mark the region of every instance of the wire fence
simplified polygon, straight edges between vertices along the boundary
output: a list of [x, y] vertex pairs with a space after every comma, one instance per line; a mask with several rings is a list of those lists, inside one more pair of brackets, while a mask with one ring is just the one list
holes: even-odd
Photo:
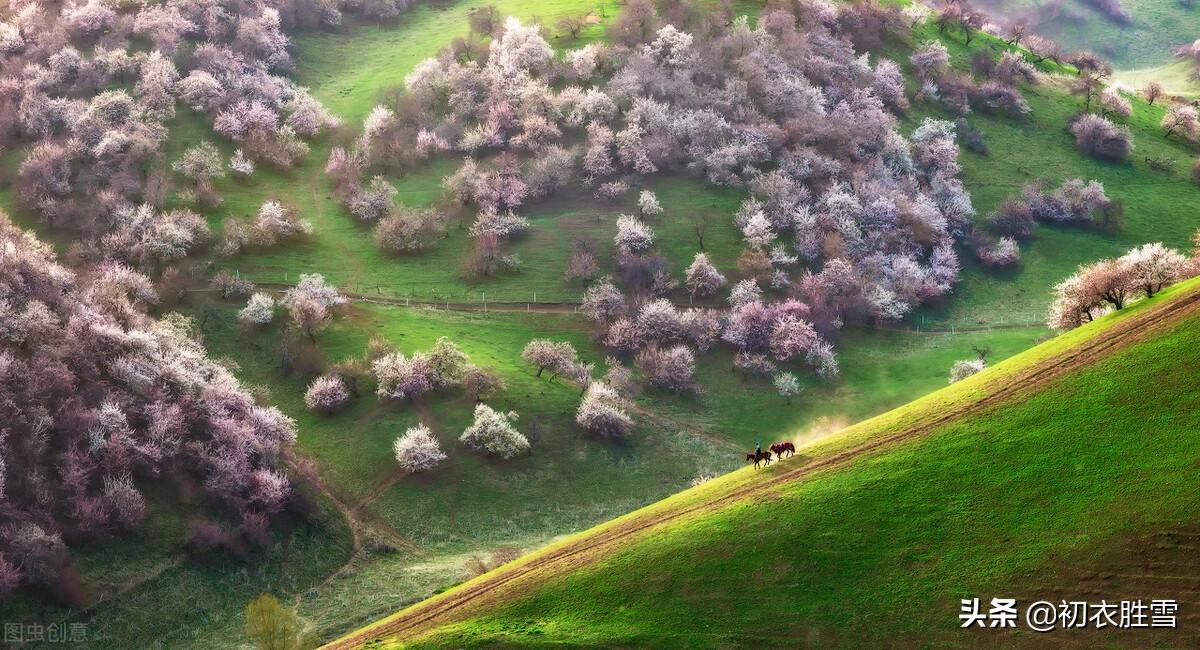
[[[516, 312], [578, 314], [583, 306], [579, 301], [540, 300], [536, 291], [530, 293], [526, 300], [513, 300], [511, 291], [505, 292], [500, 300], [489, 298], [486, 290], [435, 288], [419, 295], [412, 289], [402, 290], [379, 283], [353, 282], [339, 286], [343, 294], [354, 301], [387, 305], [448, 311], [488, 313], [511, 313]], [[1000, 318], [993, 321], [978, 321], [971, 323], [926, 322], [925, 318], [894, 324], [866, 324], [865, 329], [881, 331], [917, 334], [956, 334], [1040, 328], [1046, 329], [1044, 321], [1037, 320]], [[284, 271], [279, 273], [275, 281], [245, 278], [257, 285], [281, 293], [298, 282], [298, 275]], [[726, 310], [723, 304], [697, 303], [690, 298], [686, 302], [678, 301], [674, 303], [677, 307], [686, 308], [697, 306]], [[235, 277], [243, 277], [239, 269], [233, 269]]]

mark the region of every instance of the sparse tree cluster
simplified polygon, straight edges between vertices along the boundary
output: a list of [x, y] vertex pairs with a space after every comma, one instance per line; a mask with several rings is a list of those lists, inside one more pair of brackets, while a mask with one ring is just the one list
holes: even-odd
[[411, 253], [429, 249], [445, 236], [445, 215], [439, 211], [428, 208], [417, 208], [399, 207], [391, 211], [378, 222], [374, 235], [376, 243], [381, 249], [391, 253]]
[[[615, 353], [633, 356], [643, 380], [652, 386], [678, 392], [699, 390], [694, 381], [695, 355], [723, 342], [731, 346], [736, 356], [735, 367], [756, 375], [773, 375], [777, 364], [803, 360], [821, 377], [832, 378], [839, 372], [832, 346], [816, 329], [811, 303], [789, 300], [777, 303], [763, 303], [761, 290], [753, 280], [742, 280], [730, 294], [730, 313], [723, 316], [713, 310], [700, 308], [680, 310], [666, 299], [646, 300], [632, 310], [620, 292], [612, 283], [605, 280], [591, 287], [585, 295], [584, 310], [596, 323], [601, 341]], [[567, 367], [576, 362], [572, 351], [563, 351], [550, 341], [534, 341], [526, 349], [526, 358], [541, 368]], [[838, 318], [831, 305], [823, 305], [821, 317], [827, 326]], [[838, 306], [844, 308], [864, 308], [858, 301]], [[845, 285], [855, 285], [850, 277], [844, 276]], [[832, 286], [832, 279], [822, 281], [820, 286]]]
[[1019, 260], [1018, 241], [1031, 238], [1034, 234], [1037, 223], [1085, 226], [1112, 232], [1120, 228], [1123, 211], [1121, 203], [1108, 199], [1102, 184], [1097, 181], [1084, 181], [1080, 179], [1068, 179], [1055, 191], [1047, 191], [1037, 183], [1027, 185], [1020, 195], [1006, 200], [986, 220], [987, 231], [973, 230], [968, 240], [978, 258], [987, 266], [998, 267], [1014, 264]]
[[376, 394], [381, 398], [396, 400], [415, 400], [431, 392], [446, 390], [461, 386], [471, 399], [478, 400], [487, 398], [504, 389], [504, 381], [490, 370], [473, 365], [467, 356], [448, 337], [440, 337], [428, 351], [419, 351], [407, 356], [393, 350], [383, 350], [377, 355], [372, 355], [371, 370], [377, 382]]
[[1095, 180], [1067, 179], [1052, 193], [1035, 184], [1027, 185], [1019, 198], [1010, 199], [989, 221], [998, 234], [1022, 238], [1032, 232], [1032, 222], [1062, 225], [1084, 225], [1107, 229], [1111, 229], [1120, 218], [1121, 207], [1120, 203], [1108, 198], [1102, 184]]
[[1196, 274], [1196, 264], [1184, 255], [1159, 243], [1151, 243], [1131, 250], [1119, 258], [1108, 259], [1080, 266], [1077, 272], [1056, 285], [1048, 322], [1051, 327], [1066, 329], [1075, 327], [1091, 321], [1112, 310], [1119, 310], [1140, 296], [1150, 297], [1168, 285]]
[[[922, 86], [919, 97], [926, 100], [939, 102], [958, 115], [968, 115], [973, 109], [1019, 116], [1027, 114], [1030, 109], [1018, 87], [1020, 83], [1035, 84], [1039, 80], [1034, 67], [1019, 54], [1011, 51], [1004, 52], [998, 61], [987, 51], [977, 52], [972, 60], [972, 72], [983, 80], [979, 83], [969, 74], [961, 74], [950, 68], [948, 49], [939, 41], [928, 41], [920, 45], [909, 59]], [[947, 4], [947, 11], [956, 16], [961, 15], [959, 8], [965, 2], [955, 2]]]

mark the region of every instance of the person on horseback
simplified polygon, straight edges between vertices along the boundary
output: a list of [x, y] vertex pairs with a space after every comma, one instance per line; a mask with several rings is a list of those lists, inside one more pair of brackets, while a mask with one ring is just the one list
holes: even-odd
[[761, 441], [756, 439], [755, 458], [756, 460], [762, 457]]

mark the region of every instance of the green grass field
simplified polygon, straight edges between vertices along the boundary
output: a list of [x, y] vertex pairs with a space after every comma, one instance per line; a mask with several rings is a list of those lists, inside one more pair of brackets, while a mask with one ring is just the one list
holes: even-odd
[[[1200, 500], [1192, 486], [1200, 457], [1198, 379], [1188, 352], [1200, 343], [1200, 317], [1193, 312], [1158, 330], [1159, 335], [1116, 350], [1038, 389], [939, 426], [923, 436], [854, 459], [834, 469], [782, 485], [768, 496], [745, 500], [665, 524], [560, 573], [550, 568], [501, 592], [506, 598], [464, 610], [465, 620], [444, 625], [414, 645], [443, 647], [568, 645], [589, 646], [722, 647], [754, 640], [756, 644], [822, 647], [989, 643], [957, 629], [960, 597], [1025, 594], [1041, 585], [1049, 589], [1064, 564], [1088, 565], [1122, 540], [1155, 531], [1190, 530], [1200, 512]], [[972, 378], [801, 451], [800, 463], [933, 417], [956, 404], [973, 402], [1014, 374], [1092, 338], [1103, 339], [1108, 328], [1200, 287], [1196, 281], [1049, 342]], [[654, 519], [789, 468], [785, 461], [760, 476], [746, 470], [659, 503], [642, 515]]]
[[1158, 66], [1118, 71], [1114, 73], [1114, 81], [1121, 86], [1132, 91], [1137, 91], [1143, 88], [1149, 81], [1156, 81], [1162, 84], [1166, 93], [1193, 99], [1200, 95], [1200, 87], [1193, 75], [1196, 68], [1194, 63], [1184, 60], [1178, 60]]
[[[1189, 8], [1177, 0], [1123, 0], [1119, 3], [1133, 15], [1133, 22], [1128, 25], [1120, 25], [1108, 19], [1081, 0], [1069, 0], [1062, 3], [1056, 16], [1038, 24], [1036, 31], [1060, 43], [1067, 52], [1085, 49], [1095, 51], [1111, 61], [1116, 68], [1127, 69], [1161, 65], [1170, 61], [1175, 48], [1195, 40], [1200, 34], [1200, 8]], [[1045, 4], [1030, 0], [980, 0], [976, 5], [996, 18], [1024, 15]]]

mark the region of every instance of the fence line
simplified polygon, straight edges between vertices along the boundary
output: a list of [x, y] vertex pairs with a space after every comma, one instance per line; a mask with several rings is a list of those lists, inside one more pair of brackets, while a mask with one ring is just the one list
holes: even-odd
[[[352, 300], [367, 303], [450, 311], [486, 313], [492, 312], [509, 313], [513, 312], [578, 314], [582, 303], [571, 301], [539, 301], [534, 291], [530, 300], [504, 301], [488, 300], [485, 292], [479, 292], [477, 301], [468, 297], [475, 295], [473, 290], [461, 292], [462, 299], [452, 301], [450, 297], [459, 292], [447, 292], [433, 291], [433, 299], [414, 299], [412, 290], [406, 293], [393, 289], [386, 292], [382, 284], [353, 283], [342, 290], [343, 295]], [[920, 323], [908, 325], [866, 325], [864, 329], [880, 331], [917, 334], [951, 334], [985, 332], [1045, 327], [1045, 323], [1037, 320], [1010, 321], [1003, 319], [995, 323], [982, 323], [964, 326], [955, 324], [926, 326], [923, 317]], [[257, 282], [259, 286], [281, 293], [295, 284], [284, 282]], [[684, 308], [694, 307], [690, 296], [688, 302], [675, 302], [675, 307]], [[726, 311], [725, 307], [710, 307], [719, 311]], [[285, 280], [289, 277], [286, 270], [283, 274]], [[197, 289], [203, 293], [211, 289]]]

